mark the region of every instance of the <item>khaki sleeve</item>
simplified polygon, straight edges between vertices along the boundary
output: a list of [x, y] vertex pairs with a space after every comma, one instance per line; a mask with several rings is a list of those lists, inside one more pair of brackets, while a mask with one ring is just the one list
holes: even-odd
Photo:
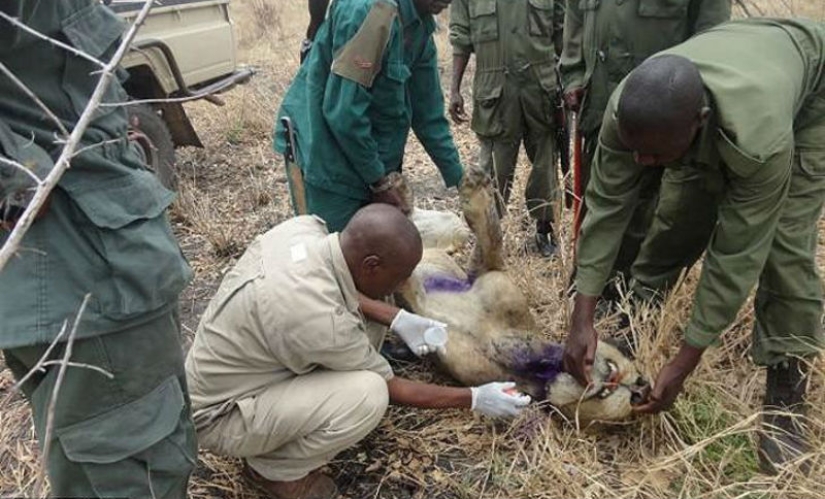
[[279, 361], [292, 371], [301, 374], [318, 367], [336, 371], [351, 371], [364, 370], [373, 371], [389, 381], [394, 375], [387, 361], [377, 352], [370, 342], [360, 318], [339, 306], [329, 311], [316, 313], [311, 320], [301, 326], [300, 331], [293, 331], [278, 339], [272, 349]]
[[397, 7], [383, 0], [376, 0], [357, 32], [342, 48], [333, 60], [331, 72], [341, 77], [355, 82], [367, 88], [371, 87], [376, 76], [381, 71], [383, 57], [389, 42], [393, 23], [397, 15]]
[[751, 175], [745, 177], [738, 175], [735, 160], [726, 159], [729, 175], [729, 185], [724, 199], [720, 205], [717, 225], [707, 249], [700, 279], [694, 296], [692, 313], [685, 331], [685, 342], [695, 347], [704, 348], [713, 343], [731, 324], [757, 282], [770, 252], [790, 184], [793, 156], [793, 148], [789, 146], [777, 153]]
[[588, 211], [583, 223], [577, 250], [576, 288], [579, 293], [589, 296], [600, 296], [618, 254], [623, 236], [632, 217], [641, 186], [643, 168], [635, 163], [631, 153], [622, 146], [618, 136], [617, 124], [614, 114], [619, 93], [618, 89], [608, 105], [601, 131], [585, 198]]
[[470, 34], [471, 30], [468, 4], [469, 0], [453, 0], [451, 5], [449, 29], [449, 38], [452, 46], [454, 55], [467, 55], [473, 52], [473, 47]]

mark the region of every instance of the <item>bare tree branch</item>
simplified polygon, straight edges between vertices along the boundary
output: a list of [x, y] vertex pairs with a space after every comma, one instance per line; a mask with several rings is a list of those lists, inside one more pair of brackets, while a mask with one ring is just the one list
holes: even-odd
[[[91, 364], [74, 362], [67, 362], [67, 367], [73, 367], [87, 369], [98, 372], [99, 373], [110, 379], [114, 378], [113, 374], [100, 367]], [[42, 365], [41, 363], [41, 368], [51, 365], [61, 365], [62, 361], [55, 360], [45, 361]]]
[[71, 331], [67, 340], [62, 362], [55, 381], [47, 411], [46, 425], [42, 442], [43, 449], [42, 456], [42, 464], [34, 490], [37, 497], [42, 496], [42, 491], [45, 480], [45, 472], [48, 462], [52, 436], [54, 429], [54, 420], [57, 401], [60, 389], [64, 379], [72, 352], [73, 346], [80, 322], [90, 298], [91, 294], [87, 293], [84, 297], [76, 317]]
[[[115, 70], [126, 53], [137, 31], [144, 21], [155, 0], [147, 0], [130, 28], [124, 36], [115, 54], [103, 70], [99, 81], [87, 105], [71, 133], [53, 169], [38, 188], [32, 200], [20, 218], [0, 251], [0, 272], [4, 268], [12, 256], [17, 250], [23, 238], [65, 171], [69, 167], [75, 151], [101, 102], [104, 93], [114, 75]], [[5, 18], [12, 20], [9, 16], [0, 12]], [[15, 25], [20, 25], [19, 21], [14, 21]]]
[[92, 144], [76, 150], [73, 154], [73, 157], [76, 157], [90, 150], [98, 148], [104, 146], [108, 144], [116, 143], [125, 140], [124, 138], [115, 138], [117, 139], [112, 139]]
[[38, 106], [56, 125], [65, 138], [70, 134], [69, 133], [61, 121], [40, 99], [1, 62], [0, 63], [0, 71], [4, 74]]
[[42, 185], [43, 180], [38, 177], [28, 168], [22, 164], [4, 157], [0, 156], [0, 164], [5, 164], [10, 166], [27, 174], [38, 186]]
[[0, 407], [4, 407], [12, 396], [37, 372], [41, 370], [41, 366], [46, 362], [55, 346], [59, 343], [67, 331], [68, 323], [64, 321], [64, 323], [61, 329], [44, 353], [32, 369], [31, 369], [19, 380], [15, 384], [9, 391], [0, 404]]
[[66, 44], [41, 33], [26, 25], [18, 19], [11, 16], [0, 10], [0, 17], [15, 26], [38, 38], [45, 40], [50, 43], [65, 50], [89, 61], [100, 67], [105, 69], [107, 65], [86, 53]]

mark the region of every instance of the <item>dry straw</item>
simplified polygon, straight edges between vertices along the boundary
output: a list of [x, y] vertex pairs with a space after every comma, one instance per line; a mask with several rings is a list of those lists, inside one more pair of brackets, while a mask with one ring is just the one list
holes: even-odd
[[[358, 446], [339, 455], [329, 468], [345, 497], [358, 498], [572, 498], [807, 498], [825, 496], [820, 477], [825, 473], [825, 397], [822, 364], [817, 362], [810, 391], [813, 452], [804, 458], [813, 461], [812, 473], [806, 478], [792, 467], [776, 478], [757, 473], [755, 446], [765, 374], [750, 363], [747, 355], [753, 318], [748, 303], [718, 346], [708, 351], [675, 407], [665, 415], [639, 418], [620, 425], [577, 429], [575, 424], [536, 408], [512, 423], [496, 422], [461, 411], [433, 411], [391, 407], [379, 428]], [[243, 60], [260, 68], [260, 73], [244, 90], [227, 93], [225, 109], [199, 102], [187, 105], [207, 146], [205, 151], [185, 150], [179, 153], [182, 196], [173, 213], [176, 230], [197, 274], [194, 282], [181, 301], [186, 333], [191, 339], [198, 317], [222, 276], [254, 236], [289, 216], [282, 161], [271, 153], [269, 131], [273, 115], [298, 64], [298, 49], [307, 21], [305, 1], [257, 0], [232, 3]], [[524, 251], [529, 224], [520, 195], [524, 188], [527, 165], [522, 158], [509, 213], [503, 224], [510, 273], [529, 299], [543, 335], [562, 341], [568, 319], [569, 301], [566, 291], [571, 269], [571, 253], [568, 249], [570, 216], [556, 207], [564, 227], [559, 235], [566, 246], [559, 259], [548, 263]], [[653, 376], [678, 346], [698, 274], [696, 268], [686, 276], [660, 310], [641, 309], [632, 319], [639, 343], [638, 360], [648, 378]], [[15, 396], [0, 407], [0, 495], [31, 495], [39, 467], [38, 454], [27, 406]], [[239, 461], [202, 452], [190, 490], [192, 498], [254, 498], [260, 496], [241, 481]], [[413, 138], [405, 156], [405, 170], [418, 194], [418, 204], [428, 208], [458, 209], [455, 193], [447, 192], [422, 147]], [[752, 12], [784, 15], [793, 12], [825, 18], [825, 1], [746, 2]], [[399, 366], [399, 374], [420, 380], [451, 383], [428, 362]], [[452, 128], [463, 159], [475, 162], [475, 139], [467, 126]], [[446, 29], [437, 33], [443, 81], [448, 81], [450, 65]], [[600, 317], [598, 329], [608, 333], [618, 322], [614, 314]], [[0, 397], [13, 385], [8, 369], [0, 372]], [[469, 86], [465, 85], [465, 99], [469, 104]]]

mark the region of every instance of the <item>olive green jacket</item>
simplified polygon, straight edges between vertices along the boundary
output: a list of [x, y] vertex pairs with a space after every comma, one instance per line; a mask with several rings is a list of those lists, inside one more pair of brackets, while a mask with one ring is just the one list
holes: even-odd
[[567, 0], [564, 28], [564, 42], [560, 65], [563, 86], [566, 91], [577, 88], [586, 88], [586, 96], [582, 106], [580, 128], [586, 132], [595, 131], [601, 124], [603, 114], [610, 96], [620, 81], [634, 68], [650, 55], [683, 42], [696, 33], [730, 19], [731, 0]]
[[474, 130], [482, 135], [491, 135], [491, 113], [480, 112], [502, 96], [504, 85], [509, 81], [524, 82], [521, 78], [508, 80], [507, 75], [526, 75], [527, 82], [538, 82], [541, 88], [553, 99], [557, 90], [556, 57], [561, 51], [564, 8], [562, 0], [453, 0], [451, 5], [450, 28], [450, 39], [455, 55], [468, 55], [474, 53], [476, 58], [476, 68], [473, 85], [474, 112], [472, 125]]
[[[711, 115], [685, 158], [664, 167], [699, 169], [722, 193], [717, 225], [709, 243], [684, 340], [697, 348], [708, 346], [730, 325], [756, 283], [768, 257], [790, 183], [794, 153], [800, 155], [804, 175], [825, 175], [825, 85], [821, 82], [825, 56], [825, 25], [802, 21], [757, 19], [725, 23], [663, 53], [685, 56], [696, 64], [704, 81]], [[639, 193], [639, 179], [645, 167], [637, 165], [619, 138], [615, 112], [623, 82], [612, 96], [601, 133], [586, 197], [589, 209], [578, 245], [576, 287], [583, 295], [598, 296], [606, 282]]]
[[[91, 292], [91, 300], [76, 335], [80, 338], [107, 333], [150, 320], [176, 306], [179, 293], [190, 277], [190, 270], [174, 238], [164, 212], [174, 197], [146, 167], [127, 139], [127, 121], [124, 107], [101, 107], [83, 137], [78, 154], [52, 194], [51, 203], [44, 217], [35, 222], [24, 238], [21, 251], [0, 273], [0, 349], [50, 342], [63, 326], [78, 310], [85, 294]], [[0, 20], [0, 60], [49, 107], [69, 131], [74, 127], [97, 83], [99, 66], [26, 33]], [[42, 33], [61, 40], [95, 58], [107, 61], [115, 51], [124, 27], [120, 20], [97, 0], [68, 0], [49, 2], [23, 0], [0, 3], [0, 9]], [[61, 150], [58, 127], [9, 79], [0, 74], [0, 156], [32, 165], [40, 174], [50, 171]], [[10, 195], [5, 186], [26, 186], [18, 171], [0, 166], [0, 196]], [[127, 98], [120, 81], [112, 81], [103, 99], [104, 103], [120, 103]], [[8, 229], [0, 229], [0, 245], [8, 238]]]

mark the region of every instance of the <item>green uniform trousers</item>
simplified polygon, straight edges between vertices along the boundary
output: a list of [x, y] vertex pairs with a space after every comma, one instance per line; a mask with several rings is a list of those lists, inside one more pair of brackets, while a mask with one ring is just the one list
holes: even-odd
[[553, 222], [553, 203], [557, 194], [557, 179], [554, 167], [554, 147], [553, 102], [546, 91], [529, 75], [510, 71], [506, 76], [507, 80], [498, 99], [476, 102], [480, 109], [473, 110], [489, 124], [484, 127], [493, 133], [477, 134], [480, 142], [479, 166], [489, 174], [496, 184], [499, 195], [498, 209], [501, 216], [505, 213], [515, 172], [519, 149], [522, 142], [532, 167], [525, 191], [526, 205], [531, 218], [541, 222]]
[[[342, 231], [348, 222], [358, 210], [369, 203], [369, 201], [361, 199], [346, 196], [340, 193], [316, 187], [310, 184], [305, 184], [305, 193], [308, 212], [317, 216], [325, 221], [330, 233]], [[293, 201], [293, 208], [297, 214], [297, 210]]]
[[[57, 402], [48, 466], [52, 495], [58, 497], [182, 498], [186, 496], [188, 479], [196, 464], [197, 450], [195, 431], [190, 414], [177, 313], [169, 312], [138, 326], [122, 331], [75, 341], [71, 357], [73, 362], [97, 366], [113, 374], [112, 379], [88, 368], [69, 367], [61, 385]], [[22, 387], [31, 404], [35, 427], [40, 443], [44, 444], [47, 413], [59, 369], [59, 365], [49, 365], [44, 372], [32, 376]], [[45, 353], [46, 345], [4, 350], [5, 361], [17, 379], [22, 378]], [[58, 345], [51, 354], [51, 359], [62, 359], [65, 345]]]
[[[825, 151], [796, 150], [790, 186], [770, 254], [760, 276], [755, 301], [755, 321], [751, 351], [752, 358], [758, 365], [773, 365], [782, 361], [789, 355], [809, 356], [816, 353], [825, 343], [822, 332], [822, 286], [815, 260], [819, 220], [825, 198]], [[649, 299], [671, 288], [677, 281], [681, 272], [696, 262], [710, 241], [717, 221], [717, 211], [723, 195], [720, 174], [691, 168], [667, 168], [662, 178], [658, 202], [650, 230], [632, 267], [634, 294]]]

